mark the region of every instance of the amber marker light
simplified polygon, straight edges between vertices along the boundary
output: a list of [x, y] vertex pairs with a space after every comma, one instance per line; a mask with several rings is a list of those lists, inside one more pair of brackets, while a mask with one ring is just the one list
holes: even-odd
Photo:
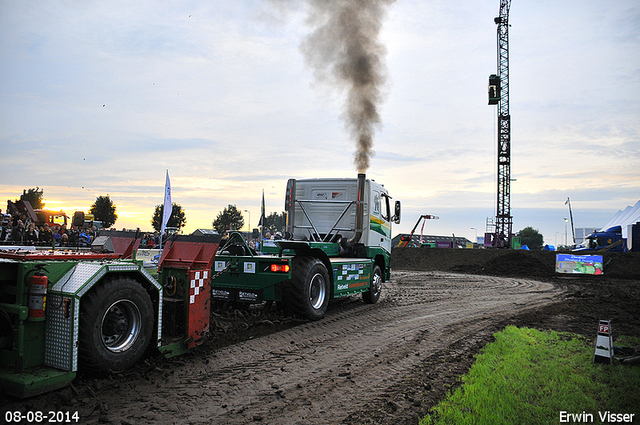
[[287, 264], [271, 264], [270, 268], [272, 272], [279, 272], [288, 273], [290, 269], [290, 266]]

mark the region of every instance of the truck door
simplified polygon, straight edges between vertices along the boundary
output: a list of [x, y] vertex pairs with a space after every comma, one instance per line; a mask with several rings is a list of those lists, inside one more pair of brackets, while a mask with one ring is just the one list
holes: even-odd
[[390, 220], [392, 215], [390, 209], [389, 198], [387, 194], [377, 189], [372, 189], [373, 200], [370, 215], [370, 221], [369, 238], [368, 242], [369, 246], [379, 246], [390, 252], [391, 250], [391, 225]]

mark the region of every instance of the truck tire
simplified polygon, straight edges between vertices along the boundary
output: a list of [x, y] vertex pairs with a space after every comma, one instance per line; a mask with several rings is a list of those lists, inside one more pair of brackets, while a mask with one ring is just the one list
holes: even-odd
[[86, 368], [102, 371], [120, 372], [129, 368], [143, 355], [153, 335], [153, 325], [155, 318], [153, 306], [149, 295], [139, 282], [127, 277], [122, 277], [111, 280], [107, 280], [100, 283], [84, 296], [81, 302], [79, 330], [79, 354], [81, 365]]
[[324, 316], [328, 305], [329, 297], [329, 279], [326, 267], [319, 259], [308, 257], [294, 257], [292, 267], [292, 278], [289, 282], [290, 287], [288, 293], [288, 306], [298, 315], [314, 320], [321, 320]]
[[377, 303], [380, 298], [381, 294], [382, 286], [382, 273], [380, 268], [378, 265], [374, 265], [371, 284], [369, 290], [362, 293], [363, 299], [366, 303], [373, 304]]

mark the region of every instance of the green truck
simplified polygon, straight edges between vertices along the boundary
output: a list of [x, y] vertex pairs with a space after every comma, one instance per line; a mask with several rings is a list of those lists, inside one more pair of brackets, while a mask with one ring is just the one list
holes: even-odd
[[216, 256], [214, 266], [215, 278], [212, 282], [212, 299], [219, 301], [237, 303], [249, 303], [276, 302], [299, 315], [315, 320], [323, 319], [330, 299], [362, 293], [365, 303], [376, 303], [380, 297], [383, 282], [390, 279], [391, 225], [400, 221], [401, 208], [399, 200], [392, 206], [391, 197], [385, 187], [360, 173], [357, 179], [291, 179], [287, 182], [285, 205], [287, 224], [284, 238], [277, 240], [264, 240], [258, 251], [249, 247], [239, 234], [231, 234]]

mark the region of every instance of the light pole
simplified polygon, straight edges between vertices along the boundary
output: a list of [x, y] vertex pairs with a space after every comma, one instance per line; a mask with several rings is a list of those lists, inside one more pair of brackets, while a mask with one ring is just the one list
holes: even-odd
[[471, 229], [475, 230], [475, 242], [476, 246], [478, 244], [477, 229], [475, 227], [471, 227]]
[[567, 233], [567, 227], [568, 219], [566, 218], [564, 218], [565, 226], [565, 246], [568, 246]]
[[245, 209], [244, 212], [247, 212], [249, 216], [248, 223], [248, 234], [251, 233], [250, 218], [250, 211]]

